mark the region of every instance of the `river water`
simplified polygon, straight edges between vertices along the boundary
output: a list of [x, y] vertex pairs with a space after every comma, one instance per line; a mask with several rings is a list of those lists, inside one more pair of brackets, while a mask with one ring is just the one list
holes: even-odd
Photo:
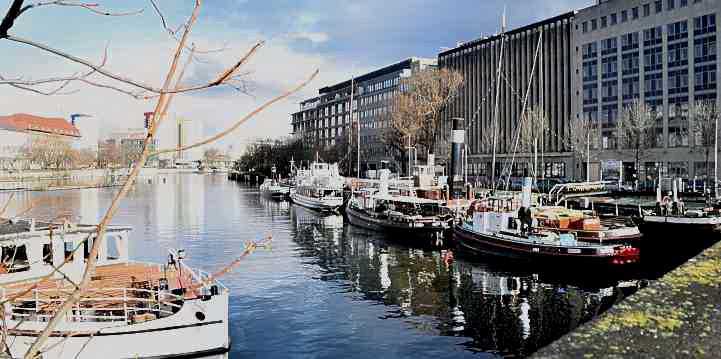
[[[449, 358], [524, 357], [607, 309], [643, 285], [643, 281], [599, 278], [588, 280], [541, 272], [537, 269], [480, 258], [467, 258], [456, 252], [454, 261], [446, 261], [447, 252], [416, 249], [396, 244], [392, 237], [345, 225], [341, 216], [323, 216], [291, 204], [261, 198], [257, 189], [228, 181], [223, 175], [177, 174], [155, 184], [138, 183], [122, 203], [113, 223], [133, 226], [130, 254], [133, 260], [165, 262], [168, 248], [184, 248], [188, 255], [187, 264], [212, 272], [228, 264], [242, 252], [244, 243], [272, 235], [272, 246], [254, 253], [242, 261], [241, 265], [221, 279], [231, 290], [230, 311], [232, 350], [225, 358]], [[107, 208], [117, 188], [15, 193], [8, 212], [16, 213], [35, 201], [39, 204], [26, 215], [45, 220], [65, 216], [82, 223], [96, 223]], [[10, 194], [0, 192], [0, 203], [4, 203]]]

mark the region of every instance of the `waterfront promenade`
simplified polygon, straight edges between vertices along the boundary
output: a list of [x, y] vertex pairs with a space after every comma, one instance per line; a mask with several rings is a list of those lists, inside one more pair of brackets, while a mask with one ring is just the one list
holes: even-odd
[[624, 358], [628, 357], [657, 358], [718, 358], [721, 351], [721, 270], [721, 241], [714, 245], [658, 280], [651, 281], [649, 285], [589, 322], [572, 331], [550, 345], [538, 351], [533, 357], [539, 359], [588, 358]]

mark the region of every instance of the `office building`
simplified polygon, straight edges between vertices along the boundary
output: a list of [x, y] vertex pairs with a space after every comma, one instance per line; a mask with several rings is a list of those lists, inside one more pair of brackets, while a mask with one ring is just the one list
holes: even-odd
[[[576, 25], [573, 40], [573, 77], [574, 89], [573, 116], [582, 116], [597, 125], [590, 177], [607, 179], [621, 177], [624, 182], [654, 182], [661, 171], [662, 177], [701, 178], [706, 176], [706, 165], [704, 153], [694, 133], [693, 118], [688, 109], [696, 100], [709, 99], [719, 102], [718, 80], [719, 50], [716, 45], [718, 29], [717, 18], [721, 4], [719, 0], [605, 0], [577, 12], [575, 16]], [[640, 168], [635, 169], [635, 154], [619, 145], [617, 126], [624, 107], [636, 98], [652, 107], [656, 116], [656, 125], [652, 135], [652, 149], [641, 160]]]
[[[530, 163], [530, 154], [520, 152], [516, 139], [521, 119], [526, 91], [530, 88], [526, 109], [537, 107], [543, 109], [548, 118], [543, 137], [538, 143], [543, 151], [543, 159], [539, 163], [539, 176], [565, 178], [571, 176], [573, 162], [562, 135], [567, 128], [571, 117], [572, 91], [571, 67], [572, 63], [573, 11], [552, 18], [489, 37], [485, 37], [463, 43], [438, 55], [438, 67], [457, 70], [463, 75], [465, 83], [457, 97], [447, 106], [442, 118], [447, 126], [440, 135], [447, 141], [450, 137], [450, 120], [455, 117], [465, 118], [469, 181], [487, 182], [491, 176], [493, 152], [492, 129], [495, 123], [499, 135], [496, 140], [496, 179], [501, 175], [522, 176]], [[436, 150], [438, 154], [437, 162], [441, 163], [448, 157], [447, 146], [442, 145]], [[499, 62], [502, 57], [498, 103], [496, 117], [496, 86]]]
[[[357, 143], [356, 139], [349, 139], [351, 124], [357, 120], [360, 124], [361, 168], [372, 170], [379, 168], [382, 161], [387, 161], [396, 171], [401, 167], [394, 161], [399, 156], [389, 151], [382, 138], [382, 132], [388, 125], [389, 108], [392, 98], [397, 92], [401, 77], [409, 77], [414, 72], [436, 65], [435, 59], [425, 59], [413, 57], [331, 86], [321, 88], [318, 96], [302, 101], [298, 112], [291, 114], [292, 134], [302, 139], [307, 146], [314, 148], [329, 148], [339, 143], [347, 145]], [[353, 85], [353, 120], [350, 114], [351, 81]]]

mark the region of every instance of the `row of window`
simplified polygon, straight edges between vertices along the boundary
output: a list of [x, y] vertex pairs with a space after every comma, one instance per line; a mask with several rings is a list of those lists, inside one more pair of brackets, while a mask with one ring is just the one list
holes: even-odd
[[[615, 25], [619, 23], [624, 23], [630, 20], [637, 20], [640, 16], [640, 11], [641, 9], [644, 17], [651, 16], [653, 4], [653, 12], [656, 14], [661, 13], [663, 10], [664, 1], [660, 0], [656, 0], [652, 3], [647, 3], [642, 5], [640, 9], [638, 7], [634, 7], [628, 10], [623, 10], [619, 13], [612, 13], [606, 16], [602, 16], [597, 19], [592, 19], [589, 21], [584, 21], [581, 25], [583, 34], [584, 33], [597, 30], [599, 27], [604, 28]], [[690, 0], [665, 0], [666, 6], [666, 10], [669, 11], [676, 9], [677, 7], [682, 8], [688, 6]], [[702, 0], [693, 0], [693, 3], [700, 3]]]

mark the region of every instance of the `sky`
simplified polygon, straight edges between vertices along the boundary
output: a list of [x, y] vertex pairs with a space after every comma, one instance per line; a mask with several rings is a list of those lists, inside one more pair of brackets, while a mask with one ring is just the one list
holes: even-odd
[[[300, 0], [205, 0], [190, 40], [200, 49], [225, 49], [200, 55], [200, 61], [194, 62], [186, 73], [186, 84], [198, 84], [215, 77], [230, 65], [238, 61], [255, 42], [264, 41], [264, 45], [244, 68], [250, 92], [245, 94], [226, 87], [178, 95], [169, 110], [170, 115], [202, 121], [204, 134], [209, 136], [223, 130], [264, 102], [300, 82], [318, 68], [319, 76], [300, 92], [259, 114], [215, 146], [225, 150], [232, 146], [234, 153], [257, 138], [288, 136], [291, 132], [290, 114], [297, 111], [299, 101], [317, 95], [319, 89], [412, 56], [435, 58], [442, 47], [453, 47], [458, 43], [494, 34], [499, 31], [501, 14], [506, 10], [510, 29], [593, 4], [592, 0]], [[141, 14], [129, 16], [99, 16], [81, 8], [49, 6], [29, 10], [18, 19], [10, 34], [60, 49], [75, 56], [99, 63], [107, 46], [107, 70], [160, 87], [167, 71], [176, 42], [166, 32], [148, 0], [97, 0], [104, 9], [120, 12], [143, 9]], [[137, 100], [118, 92], [75, 84], [69, 86], [70, 94], [50, 96], [39, 95], [0, 84], [0, 116], [21, 112], [37, 115], [68, 118], [71, 113], [85, 113], [102, 134], [118, 129], [143, 127], [143, 112], [152, 111], [155, 103], [151, 100]], [[57, 56], [23, 44], [0, 40], [0, 75], [7, 78], [20, 77], [32, 79], [71, 74], [87, 69]], [[177, 27], [190, 15], [194, 0], [156, 0], [170, 27]], [[1, 18], [12, 0], [0, 0]]]

